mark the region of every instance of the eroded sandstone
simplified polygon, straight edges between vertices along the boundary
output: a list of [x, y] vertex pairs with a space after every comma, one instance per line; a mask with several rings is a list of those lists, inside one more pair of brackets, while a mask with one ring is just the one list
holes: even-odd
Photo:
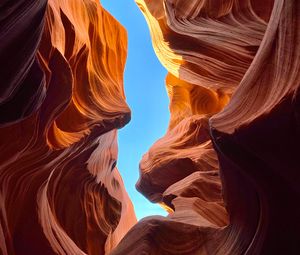
[[24, 1], [5, 1], [1, 6], [1, 43], [0, 48], [1, 74], [0, 171], [0, 198], [1, 204], [0, 239], [1, 255], [28, 254], [107, 254], [113, 249], [136, 220], [132, 204], [124, 188], [123, 182], [116, 166], [118, 150], [117, 143], [117, 129], [125, 125], [130, 119], [130, 110], [125, 101], [123, 86], [123, 74], [127, 51], [127, 38], [125, 29], [108, 13], [102, 8], [98, 1], [89, 0], [61, 1]]
[[[148, 217], [134, 226], [111, 254], [235, 254], [298, 254], [300, 249], [297, 231], [300, 227], [298, 200], [300, 196], [299, 189], [299, 152], [298, 145], [300, 141], [299, 108], [299, 91], [300, 79], [299, 50], [300, 2], [292, 0], [256, 1], [229, 0], [225, 1], [198, 0], [188, 1], [158, 0], [154, 1], [136, 0], [148, 23], [156, 53], [162, 63], [169, 72], [166, 83], [170, 99], [171, 123], [165, 136], [155, 143], [141, 160], [141, 177], [136, 187], [152, 201], [163, 203], [170, 208], [168, 217]], [[212, 152], [203, 156], [204, 150]]]

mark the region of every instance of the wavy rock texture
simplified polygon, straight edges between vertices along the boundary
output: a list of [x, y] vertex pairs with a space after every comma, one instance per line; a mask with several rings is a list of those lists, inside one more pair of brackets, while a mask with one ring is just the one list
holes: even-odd
[[1, 67], [0, 114], [0, 253], [4, 255], [63, 254], [106, 254], [113, 248], [136, 221], [131, 202], [124, 188], [122, 180], [116, 167], [117, 153], [117, 129], [125, 125], [130, 119], [130, 111], [126, 104], [123, 88], [123, 74], [127, 49], [127, 37], [124, 28], [105, 11], [97, 1], [90, 0], [36, 1], [31, 0], [5, 1], [0, 4], [1, 25], [0, 30], [0, 63]]
[[155, 143], [144, 156], [140, 165], [140, 178], [136, 187], [152, 201], [162, 203], [170, 213], [168, 217], [149, 217], [136, 224], [111, 254], [234, 254], [300, 254], [300, 239], [298, 233], [300, 226], [298, 201], [300, 197], [299, 151], [300, 133], [300, 97], [299, 93], [300, 77], [300, 2], [296, 0], [270, 0], [266, 1], [250, 0], [154, 0], [136, 0], [148, 23], [157, 55], [169, 72], [166, 82], [170, 100], [171, 119], [169, 128], [165, 136]]

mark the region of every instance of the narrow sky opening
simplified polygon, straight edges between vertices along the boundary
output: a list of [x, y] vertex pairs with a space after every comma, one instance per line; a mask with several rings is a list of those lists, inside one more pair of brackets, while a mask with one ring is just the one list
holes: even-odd
[[127, 191], [134, 205], [136, 214], [138, 219], [152, 215], [166, 215], [167, 213], [159, 205], [151, 203], [135, 190], [135, 184], [139, 176], [138, 166], [143, 154], [146, 152], [155, 141], [164, 135], [167, 129], [169, 120], [168, 99], [164, 83], [167, 72], [160, 63], [157, 58], [152, 47], [150, 33], [145, 20], [141, 12], [133, 0], [101, 0], [103, 7], [107, 10], [127, 29], [128, 35], [128, 54], [124, 77], [124, 83], [127, 102], [132, 112], [132, 118], [129, 124], [119, 131], [119, 156], [117, 165], [123, 179]]

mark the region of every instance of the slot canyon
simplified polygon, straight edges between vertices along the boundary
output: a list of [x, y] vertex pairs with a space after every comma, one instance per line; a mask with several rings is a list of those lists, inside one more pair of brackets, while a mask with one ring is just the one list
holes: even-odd
[[132, 203], [117, 167], [118, 151], [118, 131], [131, 120], [131, 111], [125, 97], [124, 76], [128, 45], [126, 28], [113, 17], [98, 0], [1, 0], [0, 5], [0, 247], [0, 255], [232, 255], [300, 255], [300, 206], [296, 205], [300, 198], [300, 68], [300, 0], [135, 0], [148, 25], [154, 51], [161, 64], [168, 72], [165, 83], [169, 100], [170, 120], [165, 135], [156, 141], [140, 160], [136, 189], [151, 202], [159, 204], [167, 211], [167, 216], [154, 215], [138, 220]]

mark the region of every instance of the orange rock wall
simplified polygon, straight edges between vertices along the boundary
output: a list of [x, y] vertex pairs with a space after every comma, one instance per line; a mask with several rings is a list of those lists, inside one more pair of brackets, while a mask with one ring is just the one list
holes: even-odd
[[133, 227], [111, 254], [179, 254], [183, 255], [206, 254], [234, 255], [249, 254], [298, 254], [300, 250], [298, 231], [300, 227], [298, 201], [300, 197], [299, 151], [300, 133], [299, 111], [300, 101], [299, 93], [300, 79], [300, 37], [298, 32], [300, 27], [300, 2], [296, 0], [215, 0], [136, 0], [147, 21], [152, 37], [154, 50], [163, 65], [168, 71], [166, 85], [170, 100], [171, 119], [166, 135], [157, 141], [142, 158], [140, 165], [140, 178], [136, 186], [150, 201], [161, 203], [169, 212], [168, 217], [153, 216], [144, 219]]
[[164, 137], [158, 140], [142, 158], [137, 189], [151, 201], [161, 204], [170, 214], [166, 217], [154, 216], [146, 218], [137, 223], [132, 206], [116, 166], [118, 152], [117, 141], [117, 129], [123, 127], [130, 119], [130, 111], [125, 101], [123, 77], [127, 46], [126, 33], [123, 27], [106, 12], [96, 0], [24, 0], [14, 1], [4, 0], [0, 5], [0, 143], [0, 255], [96, 254], [129, 255], [152, 254], [174, 255], [215, 254], [219, 255], [300, 254], [299, 188], [300, 98], [299, 94], [300, 76], [300, 1], [294, 0], [246, 0], [136, 0], [148, 23], [155, 51], [162, 64], [168, 71], [166, 85], [170, 101], [170, 124]]
[[117, 129], [125, 125], [130, 119], [130, 110], [126, 104], [123, 86], [123, 74], [127, 51], [127, 36], [124, 28], [94, 0], [36, 1], [4, 1], [0, 11], [2, 24], [0, 30], [1, 43], [0, 48], [1, 80], [0, 161], [0, 254], [7, 255], [70, 254], [107, 254], [136, 222], [132, 204], [124, 188], [123, 182], [116, 166], [118, 153], [117, 138]]

